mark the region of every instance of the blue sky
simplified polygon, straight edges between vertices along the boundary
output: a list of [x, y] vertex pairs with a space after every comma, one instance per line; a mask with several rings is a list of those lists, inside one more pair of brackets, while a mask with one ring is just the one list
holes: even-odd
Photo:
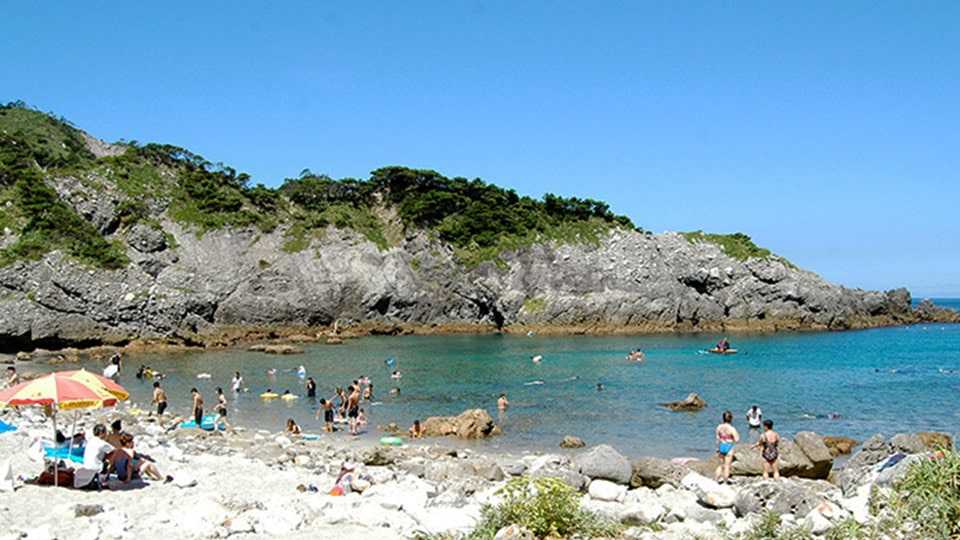
[[64, 116], [101, 138], [174, 143], [252, 174], [255, 180], [272, 186], [306, 167], [338, 177], [362, 177], [378, 166], [397, 164], [434, 169], [451, 176], [478, 177], [537, 197], [545, 192], [601, 198], [648, 230], [746, 231], [758, 242], [837, 283], [868, 288], [910, 287], [916, 295], [960, 295], [960, 135], [960, 3], [952, 2], [571, 2], [503, 2], [326, 3], [322, 2], [6, 3], [0, 25], [0, 101], [19, 99]]

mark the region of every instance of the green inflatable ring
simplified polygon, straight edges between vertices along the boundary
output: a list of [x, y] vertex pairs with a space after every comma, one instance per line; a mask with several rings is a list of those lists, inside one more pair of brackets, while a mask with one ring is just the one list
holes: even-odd
[[386, 436], [379, 439], [380, 443], [387, 446], [400, 446], [404, 443], [403, 439], [399, 437], [390, 436]]

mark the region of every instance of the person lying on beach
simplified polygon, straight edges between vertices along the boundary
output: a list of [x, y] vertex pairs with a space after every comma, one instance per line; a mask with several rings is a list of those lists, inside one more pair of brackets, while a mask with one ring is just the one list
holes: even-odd
[[408, 431], [411, 438], [417, 439], [423, 437], [423, 430], [419, 419], [415, 419], [411, 427]]
[[285, 432], [291, 435], [301, 435], [302, 433], [300, 426], [295, 422], [293, 418], [289, 418], [287, 419]]

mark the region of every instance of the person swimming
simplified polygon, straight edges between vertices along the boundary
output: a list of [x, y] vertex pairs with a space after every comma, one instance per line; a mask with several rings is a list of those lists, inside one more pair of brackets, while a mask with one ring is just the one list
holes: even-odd
[[531, 361], [536, 364], [538, 364], [542, 362], [543, 356], [541, 355], [536, 355], [531, 357]]

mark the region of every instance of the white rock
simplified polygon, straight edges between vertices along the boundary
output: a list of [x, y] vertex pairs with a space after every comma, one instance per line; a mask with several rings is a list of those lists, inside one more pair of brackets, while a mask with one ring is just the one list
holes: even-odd
[[494, 537], [494, 540], [535, 540], [533, 533], [524, 527], [517, 525], [510, 525], [499, 530]]
[[804, 521], [806, 527], [815, 535], [819, 535], [823, 534], [832, 527], [832, 522], [828, 519], [816, 509], [809, 511]]
[[591, 498], [602, 501], [623, 501], [627, 490], [626, 486], [619, 485], [613, 482], [606, 480], [598, 479], [591, 481], [588, 489], [588, 493]]
[[255, 532], [276, 536], [285, 536], [297, 530], [301, 524], [302, 520], [298, 513], [288, 508], [282, 508], [272, 507], [267, 510], [257, 510], [249, 512], [256, 518]]
[[700, 502], [706, 506], [713, 508], [728, 508], [733, 506], [736, 500], [736, 492], [729, 486], [721, 485], [715, 481], [693, 472], [686, 474], [681, 481], [681, 485], [695, 494]]
[[642, 504], [630, 504], [626, 505], [620, 516], [620, 522], [630, 525], [648, 525], [657, 522], [660, 518], [666, 514], [666, 508], [657, 502], [650, 502]]
[[844, 498], [839, 501], [841, 506], [853, 515], [854, 520], [861, 524], [866, 524], [870, 519], [869, 503], [870, 495], [870, 483], [858, 488], [855, 497]]
[[312, 462], [310, 456], [306, 455], [298, 455], [294, 460], [295, 465], [302, 467], [308, 467]]
[[282, 447], [286, 447], [292, 444], [291, 440], [285, 436], [279, 435], [274, 438], [274, 442]]

